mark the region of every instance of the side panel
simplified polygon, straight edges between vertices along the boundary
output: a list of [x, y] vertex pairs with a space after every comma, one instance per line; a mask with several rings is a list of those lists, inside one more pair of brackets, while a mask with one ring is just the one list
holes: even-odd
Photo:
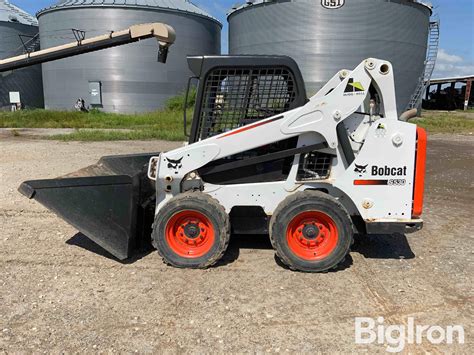
[[234, 205], [249, 206], [261, 206], [267, 215], [271, 215], [279, 202], [292, 193], [306, 189], [323, 188], [330, 190], [332, 185], [336, 188], [333, 193], [337, 196], [337, 189], [343, 192], [352, 202], [356, 210], [365, 221], [395, 222], [410, 221], [412, 216], [412, 208], [415, 170], [416, 134], [416, 125], [387, 119], [380, 119], [369, 131], [364, 147], [350, 167], [344, 171], [340, 169], [326, 181], [296, 185], [292, 188], [284, 182], [278, 182], [224, 186], [205, 184], [205, 191], [222, 203], [229, 212]]
[[389, 220], [410, 220], [412, 215], [413, 188], [415, 169], [416, 135], [416, 125], [392, 120], [382, 119], [370, 128], [364, 146], [352, 164], [345, 173], [335, 179], [334, 186], [345, 192], [353, 201], [364, 220], [384, 219]]

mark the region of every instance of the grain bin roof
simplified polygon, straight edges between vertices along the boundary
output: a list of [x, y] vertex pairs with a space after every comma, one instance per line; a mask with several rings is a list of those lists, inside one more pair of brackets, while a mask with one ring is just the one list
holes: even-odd
[[[282, 2], [284, 1], [274, 0], [249, 0], [244, 3], [238, 3], [232, 6], [232, 7], [227, 13], [228, 17], [235, 13], [241, 10], [248, 8], [252, 6], [267, 4], [271, 4], [277, 2]], [[409, 2], [419, 4], [423, 6], [427, 7], [432, 11], [433, 8], [431, 4], [421, 0], [397, 0], [400, 2]]]
[[5, 0], [0, 0], [0, 22], [6, 22], [19, 23], [33, 26], [37, 26], [38, 23], [35, 17], [29, 14]]
[[68, 8], [100, 7], [122, 7], [137, 8], [166, 11], [181, 12], [190, 14], [211, 19], [218, 23], [222, 28], [222, 25], [219, 20], [215, 18], [188, 0], [61, 0], [56, 4], [47, 8], [40, 10], [37, 14], [38, 17], [47, 12]]

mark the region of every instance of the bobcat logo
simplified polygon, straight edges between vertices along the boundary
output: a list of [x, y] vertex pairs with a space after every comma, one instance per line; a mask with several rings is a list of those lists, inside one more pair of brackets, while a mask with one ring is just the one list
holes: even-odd
[[355, 164], [355, 169], [353, 170], [357, 173], [361, 174], [365, 174], [367, 171], [368, 164], [364, 166], [359, 165]]
[[167, 158], [168, 162], [168, 168], [171, 169], [178, 170], [182, 168], [182, 162], [183, 158], [181, 158], [178, 160], [174, 160]]

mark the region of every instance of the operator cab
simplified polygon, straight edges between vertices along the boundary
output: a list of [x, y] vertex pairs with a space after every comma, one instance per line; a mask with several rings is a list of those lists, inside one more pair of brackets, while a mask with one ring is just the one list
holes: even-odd
[[[188, 56], [188, 65], [193, 74], [189, 81], [186, 98], [188, 98], [193, 83], [197, 80], [197, 93], [192, 125], [188, 133], [185, 111], [185, 132], [191, 144], [261, 120], [266, 119], [305, 105], [308, 101], [304, 81], [297, 64], [292, 58], [284, 56], [243, 55], [245, 56]], [[297, 144], [297, 138], [292, 138], [212, 162], [199, 170], [200, 176], [209, 183], [222, 184], [233, 184], [285, 180], [291, 168], [292, 157], [286, 157], [249, 165], [235, 169], [229, 163], [241, 162], [246, 159], [262, 156], [295, 148]]]
[[271, 117], [304, 105], [308, 102], [304, 82], [300, 71], [296, 63], [292, 58], [285, 56], [189, 56], [187, 62], [194, 75], [189, 82], [195, 79], [199, 80], [193, 122], [189, 136], [189, 143], [193, 143], [260, 120]]

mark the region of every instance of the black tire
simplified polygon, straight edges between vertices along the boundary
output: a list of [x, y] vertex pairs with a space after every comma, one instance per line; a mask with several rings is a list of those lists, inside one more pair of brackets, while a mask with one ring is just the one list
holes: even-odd
[[[229, 218], [225, 210], [218, 201], [201, 192], [185, 192], [171, 199], [161, 210], [155, 218], [152, 236], [152, 243], [166, 264], [180, 268], [207, 268], [213, 265], [222, 258], [228, 246], [230, 239], [230, 225]], [[197, 242], [203, 243], [202, 248], [197, 251]], [[186, 226], [191, 226], [191, 231], [186, 230]], [[210, 237], [211, 230], [213, 235], [212, 241]]]
[[[270, 238], [277, 255], [281, 261], [291, 269], [307, 272], [324, 272], [335, 268], [344, 261], [350, 250], [353, 240], [353, 230], [351, 218], [342, 204], [329, 195], [319, 191], [305, 191], [293, 194], [280, 203], [273, 215], [270, 222]], [[315, 223], [307, 223], [309, 216], [319, 217], [314, 219]], [[304, 220], [303, 228], [294, 227]], [[320, 245], [322, 253], [318, 255]], [[318, 223], [318, 218], [323, 221]]]

